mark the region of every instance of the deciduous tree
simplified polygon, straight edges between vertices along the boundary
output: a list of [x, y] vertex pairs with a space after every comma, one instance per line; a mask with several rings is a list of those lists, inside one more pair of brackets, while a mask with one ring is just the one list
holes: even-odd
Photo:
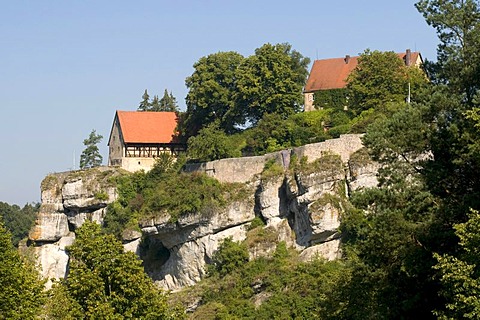
[[196, 134], [202, 128], [215, 121], [219, 121], [219, 127], [228, 132], [234, 131], [235, 123], [241, 122], [237, 116], [233, 114], [234, 101], [234, 96], [236, 89], [236, 70], [245, 58], [237, 52], [229, 51], [231, 52], [220, 52], [200, 58], [194, 65], [195, 70], [191, 76], [186, 79], [186, 85], [189, 89], [186, 99], [187, 109], [183, 132], [188, 137]]
[[[408, 84], [410, 81], [411, 91], [415, 91], [421, 84], [426, 82], [426, 78], [419, 70], [416, 66], [407, 67], [395, 52], [389, 52], [371, 51], [367, 49], [358, 59], [358, 65], [353, 71], [348, 78], [347, 88], [349, 92], [349, 108], [357, 115], [366, 110], [373, 109], [377, 112], [387, 112], [389, 104], [406, 101], [408, 94]], [[415, 71], [409, 71], [410, 68]]]
[[44, 281], [40, 280], [39, 274], [33, 265], [27, 261], [21, 258], [17, 250], [11, 243], [11, 235], [0, 221], [0, 319], [33, 319], [37, 316], [44, 301]]
[[236, 106], [237, 112], [245, 115], [245, 120], [254, 124], [260, 120], [264, 114], [271, 113], [278, 113], [284, 118], [297, 112], [300, 111], [303, 100], [302, 89], [305, 84], [308, 73], [307, 69], [310, 59], [302, 56], [299, 52], [292, 50], [291, 45], [286, 43], [273, 45], [268, 43], [255, 50], [255, 54], [247, 58], [243, 64], [239, 67], [237, 74], [237, 83]]
[[112, 235], [102, 234], [100, 226], [92, 222], [86, 222], [81, 228], [77, 229], [77, 237], [75, 243], [68, 249], [70, 256], [70, 272], [65, 282], [68, 293], [80, 306], [86, 319], [173, 319], [182, 318], [183, 313], [174, 311], [168, 307], [165, 294], [158, 290], [144, 272], [140, 261], [132, 252], [124, 252], [122, 244]]

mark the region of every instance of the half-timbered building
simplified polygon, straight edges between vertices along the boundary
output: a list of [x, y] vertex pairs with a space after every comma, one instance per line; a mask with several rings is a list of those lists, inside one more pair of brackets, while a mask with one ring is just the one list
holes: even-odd
[[154, 165], [156, 157], [163, 153], [168, 153], [176, 156], [180, 153], [185, 151], [185, 145], [178, 142], [176, 131], [178, 120], [177, 114], [173, 112], [122, 111], [117, 111], [113, 123], [108, 143], [109, 149], [109, 159], [108, 164], [111, 166], [118, 166], [132, 172], [137, 171], [142, 169], [146, 171], [150, 170]]

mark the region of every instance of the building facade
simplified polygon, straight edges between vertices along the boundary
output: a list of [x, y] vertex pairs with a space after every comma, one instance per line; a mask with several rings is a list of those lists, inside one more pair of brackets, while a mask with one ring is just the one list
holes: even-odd
[[173, 112], [121, 111], [117, 111], [114, 118], [108, 144], [109, 148], [109, 155], [108, 166], [117, 166], [129, 171], [134, 172], [140, 170], [148, 171], [153, 167], [156, 158], [162, 154], [166, 153], [176, 156], [185, 151], [186, 146], [178, 141], [176, 129], [178, 121], [177, 113]]

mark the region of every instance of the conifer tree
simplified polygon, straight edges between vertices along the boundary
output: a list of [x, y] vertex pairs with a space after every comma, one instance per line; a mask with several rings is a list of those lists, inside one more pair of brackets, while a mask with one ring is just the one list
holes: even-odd
[[83, 142], [86, 147], [82, 153], [80, 159], [80, 168], [83, 169], [95, 167], [100, 166], [102, 162], [103, 158], [100, 154], [97, 144], [103, 139], [103, 135], [97, 135], [95, 130], [92, 130], [88, 138], [83, 141]]
[[161, 108], [160, 103], [160, 99], [159, 101], [158, 95], [155, 95], [152, 100], [149, 111], [162, 111]]
[[164, 95], [160, 100], [160, 111], [166, 111], [173, 112], [178, 111], [178, 105], [176, 99], [173, 95], [172, 92], [168, 93], [167, 89], [165, 89], [164, 94]]
[[141, 101], [137, 110], [140, 111], [149, 111], [151, 107], [150, 97], [147, 91], [147, 89], [145, 89], [145, 91], [143, 95], [142, 96], [142, 101]]

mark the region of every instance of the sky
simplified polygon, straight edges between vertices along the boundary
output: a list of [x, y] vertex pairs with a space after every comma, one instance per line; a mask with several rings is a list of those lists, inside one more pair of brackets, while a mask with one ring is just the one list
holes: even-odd
[[408, 48], [414, 51], [420, 51], [424, 59], [435, 60], [438, 41], [435, 32], [415, 9], [415, 1], [357, 0], [330, 1], [314, 0], [294, 1], [274, 0], [169, 0], [145, 1], [99, 0], [0, 0], [0, 201], [21, 205], [40, 201], [40, 183], [46, 174], [78, 169], [80, 155], [84, 148], [83, 141], [93, 129], [104, 137], [99, 146], [105, 164], [108, 158], [107, 144], [115, 110], [136, 110], [146, 88], [150, 95], [162, 95], [167, 88], [177, 99], [181, 110], [185, 110], [186, 78], [192, 74], [194, 63], [204, 56], [223, 51], [235, 51], [245, 56], [253, 55], [255, 49], [266, 43], [290, 43], [293, 49], [312, 60], [358, 55], [368, 48], [372, 50], [403, 52]]

